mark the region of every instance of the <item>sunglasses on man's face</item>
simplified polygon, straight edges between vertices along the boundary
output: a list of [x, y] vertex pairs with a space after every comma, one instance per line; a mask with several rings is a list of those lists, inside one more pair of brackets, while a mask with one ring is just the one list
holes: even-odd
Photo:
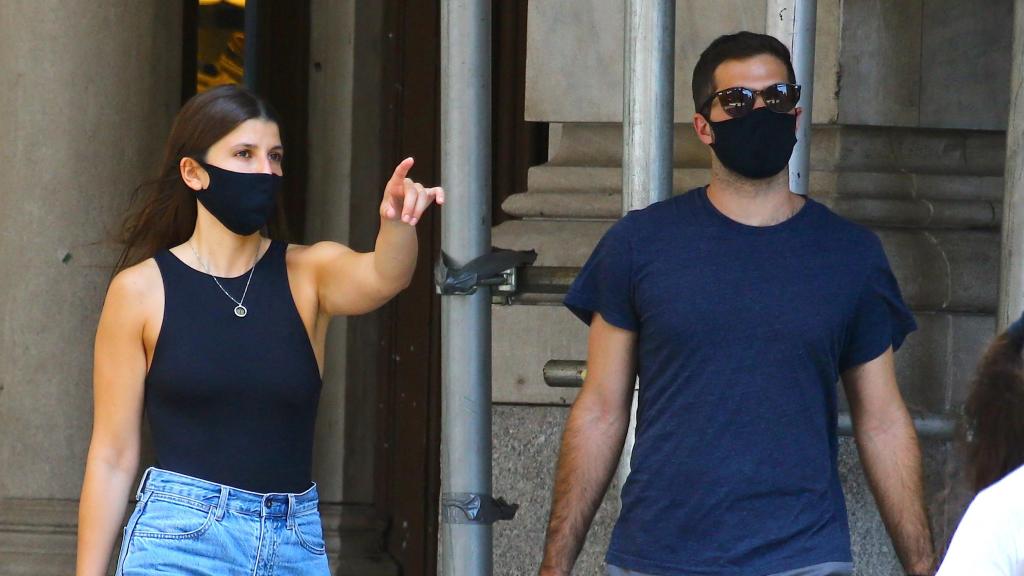
[[732, 118], [738, 118], [744, 116], [753, 110], [758, 94], [762, 97], [766, 107], [773, 112], [782, 113], [789, 113], [795, 108], [800, 98], [801, 85], [780, 83], [758, 90], [754, 90], [743, 87], [731, 87], [712, 94], [705, 102], [700, 110], [703, 115], [710, 116], [710, 108], [716, 98], [724, 112]]

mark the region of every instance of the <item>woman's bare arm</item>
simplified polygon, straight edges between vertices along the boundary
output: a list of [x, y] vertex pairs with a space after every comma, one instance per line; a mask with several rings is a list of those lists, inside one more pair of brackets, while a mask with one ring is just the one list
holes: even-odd
[[94, 354], [94, 416], [92, 437], [88, 454], [82, 491], [80, 498], [76, 574], [80, 576], [105, 576], [123, 518], [139, 463], [140, 442], [144, 384], [147, 360], [143, 337], [147, 307], [152, 306], [154, 297], [154, 276], [159, 283], [159, 273], [154, 262], [148, 261], [118, 274], [110, 285], [97, 330]]
[[414, 163], [410, 157], [398, 165], [387, 185], [379, 210], [380, 227], [373, 252], [360, 253], [334, 242], [320, 242], [303, 250], [298, 254], [304, 274], [316, 287], [319, 312], [327, 316], [364, 314], [381, 306], [410, 284], [417, 262], [418, 244], [415, 226], [432, 203], [444, 204], [444, 191], [440, 188], [427, 188], [407, 177]]

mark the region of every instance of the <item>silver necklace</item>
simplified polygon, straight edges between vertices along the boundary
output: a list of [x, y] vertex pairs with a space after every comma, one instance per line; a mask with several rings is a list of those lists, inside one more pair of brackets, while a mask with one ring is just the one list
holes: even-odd
[[199, 256], [190, 239], [188, 243], [196, 259], [200, 264], [208, 275], [213, 278], [216, 284], [225, 295], [235, 303], [234, 314], [240, 318], [244, 318], [247, 314], [247, 309], [243, 304], [253, 274], [258, 260], [262, 240], [257, 246], [257, 250], [241, 299], [236, 300], [221, 284], [215, 275], [212, 274], [209, 268], [206, 264]]

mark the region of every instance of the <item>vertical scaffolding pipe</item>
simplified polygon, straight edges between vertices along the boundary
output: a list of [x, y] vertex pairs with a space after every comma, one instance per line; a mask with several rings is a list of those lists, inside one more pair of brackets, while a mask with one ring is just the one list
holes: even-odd
[[[622, 207], [623, 213], [669, 198], [672, 192], [673, 160], [675, 0], [627, 0], [624, 45], [624, 95], [623, 106], [624, 128]], [[635, 437], [637, 395], [634, 391], [631, 420], [617, 475], [621, 487], [629, 473], [629, 462]]]
[[797, 134], [797, 142], [790, 164], [790, 180], [791, 190], [802, 195], [807, 195], [809, 190], [812, 113], [816, 28], [816, 16], [817, 0], [797, 0], [794, 16], [792, 48], [792, 58], [797, 81], [802, 86], [801, 101], [802, 111]]
[[[491, 250], [491, 170], [491, 0], [447, 0], [441, 4], [441, 126], [442, 183], [447, 193], [443, 211], [442, 248], [458, 268]], [[442, 494], [469, 493], [490, 496], [492, 491], [491, 444], [491, 338], [490, 289], [482, 286], [472, 295], [442, 296]], [[443, 522], [441, 533], [442, 574], [446, 576], [489, 576], [492, 572], [492, 529], [490, 524], [460, 524]]]
[[796, 80], [802, 87], [800, 104], [802, 111], [797, 132], [797, 143], [789, 164], [791, 191], [806, 196], [809, 190], [810, 170], [810, 155], [816, 28], [817, 0], [769, 0], [767, 14], [766, 33], [775, 37], [790, 48]]
[[626, 7], [624, 89], [623, 213], [670, 197], [672, 189], [672, 157], [673, 135], [675, 5], [674, 0], [627, 0]]
[[1014, 17], [1010, 107], [1007, 134], [1001, 257], [1001, 273], [997, 322], [999, 332], [1003, 330], [1020, 315], [1024, 306], [1024, 71], [1024, 0], [1016, 0], [1014, 7]]

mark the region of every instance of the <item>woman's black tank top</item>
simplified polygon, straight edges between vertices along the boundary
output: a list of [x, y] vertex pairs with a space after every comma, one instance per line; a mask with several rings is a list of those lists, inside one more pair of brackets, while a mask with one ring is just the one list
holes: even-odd
[[[163, 321], [145, 384], [145, 404], [159, 467], [198, 478], [259, 493], [304, 491], [311, 486], [311, 466], [315, 417], [322, 383], [315, 354], [291, 293], [285, 261], [287, 244], [274, 241], [256, 265], [243, 303], [249, 312], [242, 319], [234, 314], [236, 304], [220, 290], [212, 277], [191, 267], [166, 250], [154, 256], [163, 279], [165, 298]], [[221, 284], [235, 299], [241, 298], [249, 272], [235, 278], [218, 278]]]

